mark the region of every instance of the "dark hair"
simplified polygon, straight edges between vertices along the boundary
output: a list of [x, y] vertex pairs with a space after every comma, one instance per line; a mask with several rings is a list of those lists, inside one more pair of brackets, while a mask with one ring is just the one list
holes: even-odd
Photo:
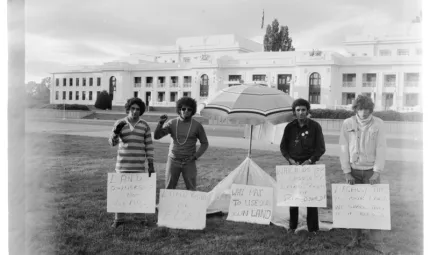
[[127, 114], [129, 113], [130, 109], [133, 104], [137, 104], [139, 106], [140, 110], [140, 117], [144, 113], [146, 109], [146, 105], [145, 104], [140, 98], [134, 97], [129, 99], [128, 99], [125, 105], [125, 109]]
[[176, 109], [179, 116], [180, 114], [181, 109], [184, 105], [187, 106], [188, 106], [192, 108], [192, 117], [196, 112], [197, 108], [197, 104], [196, 100], [190, 97], [185, 97], [187, 96], [180, 98], [176, 103]]
[[308, 113], [310, 109], [310, 105], [308, 101], [304, 99], [300, 98], [298, 99], [297, 99], [293, 102], [292, 107], [293, 114], [294, 116], [296, 115], [295, 110], [296, 107], [299, 106], [305, 106], [305, 108], [306, 106]]
[[372, 113], [374, 109], [374, 104], [371, 98], [367, 96], [363, 95], [358, 95], [356, 99], [354, 101], [352, 105], [352, 108], [354, 112], [356, 112], [361, 109], [366, 109], [370, 110], [370, 113]]

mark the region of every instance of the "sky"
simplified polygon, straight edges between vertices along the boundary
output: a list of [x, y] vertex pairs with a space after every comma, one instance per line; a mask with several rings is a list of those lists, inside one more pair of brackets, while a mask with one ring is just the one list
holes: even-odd
[[[407, 34], [412, 20], [421, 12], [421, 1], [415, 0], [236, 0], [161, 0], [154, 1], [142, 0], [89, 0], [85, 1], [67, 0], [26, 0], [26, 82], [31, 81], [39, 82], [43, 77], [50, 76], [50, 73], [78, 65], [96, 65], [122, 58], [134, 53], [156, 54], [159, 48], [166, 46], [173, 46], [178, 37], [224, 34], [235, 34], [261, 43], [267, 26], [276, 18], [281, 25], [287, 25], [296, 50], [314, 49], [343, 51], [342, 43], [347, 36], [364, 35]], [[264, 29], [261, 29], [263, 8], [264, 10]]]

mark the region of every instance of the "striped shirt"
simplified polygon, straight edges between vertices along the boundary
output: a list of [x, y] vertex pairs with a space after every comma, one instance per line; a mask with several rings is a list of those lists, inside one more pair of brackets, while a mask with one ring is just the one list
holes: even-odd
[[[118, 172], [145, 172], [145, 164], [146, 159], [154, 159], [154, 149], [149, 125], [145, 121], [141, 119], [133, 126], [128, 121], [127, 117], [119, 120], [115, 123], [108, 143], [113, 146], [119, 145], [115, 170]], [[120, 121], [125, 121], [127, 124], [122, 129], [119, 135], [117, 135], [113, 132]]]

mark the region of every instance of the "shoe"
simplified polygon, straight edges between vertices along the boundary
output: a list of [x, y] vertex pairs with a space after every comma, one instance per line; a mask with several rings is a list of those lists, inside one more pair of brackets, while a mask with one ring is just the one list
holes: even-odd
[[111, 224], [111, 228], [115, 228], [119, 227], [119, 226], [124, 224], [124, 222], [121, 222], [115, 221]]
[[355, 238], [351, 240], [346, 246], [347, 249], [351, 249], [356, 247], [360, 245], [360, 243], [358, 239]]
[[311, 239], [317, 236], [317, 231], [310, 231], [312, 232], [308, 232], [308, 240], [312, 240]]

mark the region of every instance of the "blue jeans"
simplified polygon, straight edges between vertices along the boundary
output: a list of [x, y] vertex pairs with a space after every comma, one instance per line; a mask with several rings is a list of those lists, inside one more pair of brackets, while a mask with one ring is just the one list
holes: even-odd
[[182, 172], [182, 174], [187, 190], [196, 191], [196, 183], [197, 171], [196, 164], [195, 160], [190, 161], [186, 162], [168, 157], [166, 165], [166, 189], [175, 189], [177, 185], [180, 176]]
[[[370, 184], [370, 179], [373, 175], [374, 173], [373, 169], [367, 170], [363, 170], [352, 169], [351, 174], [354, 179], [356, 184]], [[369, 232], [370, 241], [376, 243], [382, 243], [383, 239], [382, 232], [382, 230], [372, 229]], [[364, 231], [360, 229], [352, 229], [351, 232], [353, 239], [357, 239], [361, 238]], [[379, 176], [376, 183], [380, 183], [380, 177]]]

